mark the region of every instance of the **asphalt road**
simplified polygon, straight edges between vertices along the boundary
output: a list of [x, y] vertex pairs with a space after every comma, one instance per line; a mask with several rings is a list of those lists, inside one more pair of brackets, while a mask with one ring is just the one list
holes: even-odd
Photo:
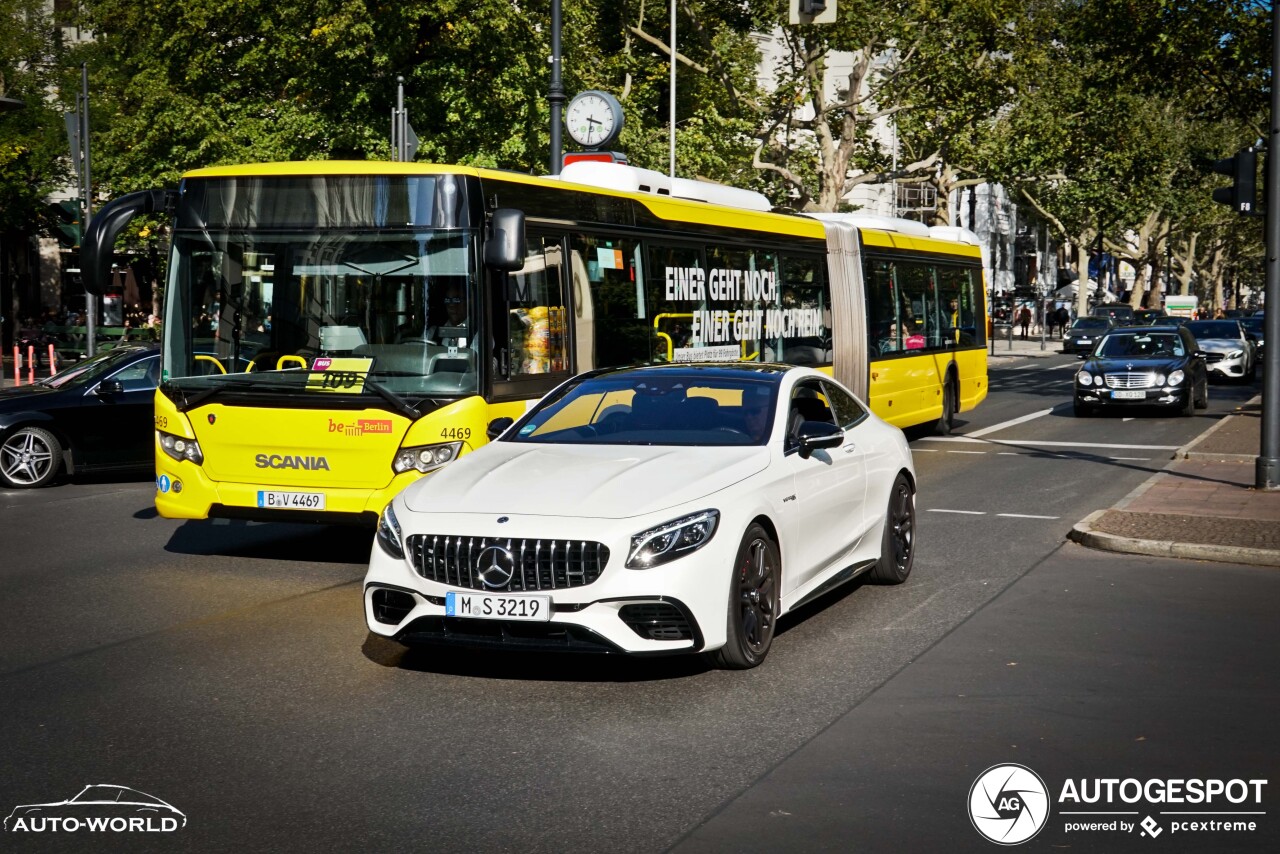
[[[1073, 418], [1069, 412], [1074, 359], [1005, 360], [992, 369], [992, 396], [948, 439], [914, 436], [920, 480], [919, 550], [913, 576], [904, 587], [846, 587], [787, 619], [765, 666], [743, 674], [709, 671], [696, 661], [410, 652], [366, 633], [358, 589], [372, 536], [352, 529], [160, 520], [151, 507], [152, 482], [79, 481], [36, 492], [0, 492], [0, 719], [4, 725], [0, 807], [68, 799], [88, 783], [118, 783], [161, 797], [186, 813], [188, 825], [174, 834], [132, 835], [129, 846], [170, 850], [377, 850], [488, 851], [848, 850], [861, 835], [872, 850], [976, 847], [974, 830], [927, 801], [955, 807], [1009, 725], [1000, 715], [936, 706], [920, 685], [985, 677], [965, 651], [988, 642], [1008, 604], [1034, 600], [1036, 608], [1020, 613], [1019, 654], [1043, 657], [1041, 672], [1076, 672], [1056, 655], [1073, 642], [1083, 603], [1053, 596], [1072, 563], [1087, 567], [1088, 587], [1105, 584], [1114, 560], [1063, 543], [1073, 522], [1125, 495], [1222, 413], [1255, 393], [1248, 387], [1214, 385], [1207, 415]], [[1112, 690], [1118, 721], [1137, 708], [1156, 719], [1177, 720], [1195, 688], [1151, 691], [1104, 683], [1091, 702], [1105, 704]], [[1257, 682], [1260, 665], [1275, 671], [1276, 638], [1259, 629], [1235, 655], [1198, 663], [1211, 676]], [[1060, 757], [1100, 747], [1085, 716], [1044, 716]], [[1250, 713], [1217, 745], [1224, 756], [1260, 745], [1279, 755]], [[825, 823], [769, 823], [774, 804], [830, 804]], [[1134, 588], [1135, 610], [1188, 608], [1204, 591], [1149, 598]], [[1252, 576], [1241, 594], [1256, 610], [1279, 592], [1266, 575]], [[89, 849], [102, 841], [68, 833], [40, 837], [39, 848]], [[935, 819], [888, 811], [899, 796]], [[1175, 742], [1161, 762], [1186, 776]], [[1174, 650], [1151, 649], [1152, 667], [1165, 668]], [[871, 745], [865, 753], [849, 748], [850, 729]], [[1144, 563], [1158, 577], [1176, 563]], [[1098, 629], [1131, 616], [1108, 612]], [[1249, 695], [1274, 701], [1273, 686]]]

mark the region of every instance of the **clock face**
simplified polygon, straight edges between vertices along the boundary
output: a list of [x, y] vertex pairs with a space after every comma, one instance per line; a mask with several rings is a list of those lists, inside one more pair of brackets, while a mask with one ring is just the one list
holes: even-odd
[[566, 112], [566, 124], [569, 135], [576, 143], [589, 148], [599, 148], [612, 142], [621, 130], [622, 120], [621, 109], [616, 100], [604, 92], [588, 91], [575, 96], [570, 103]]

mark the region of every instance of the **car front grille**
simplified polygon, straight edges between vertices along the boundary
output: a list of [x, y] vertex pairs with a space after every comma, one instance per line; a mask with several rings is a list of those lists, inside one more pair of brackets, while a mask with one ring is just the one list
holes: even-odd
[[1224, 353], [1210, 352], [1204, 356], [1206, 363], [1213, 363], [1221, 361], [1226, 357]]
[[[407, 541], [414, 569], [423, 578], [452, 586], [481, 590], [524, 591], [565, 589], [589, 585], [599, 578], [609, 559], [609, 549], [601, 543], [577, 540], [465, 537], [426, 534], [410, 536]], [[510, 583], [492, 588], [481, 580], [477, 563], [484, 551], [494, 546], [504, 549], [511, 554], [513, 571]]]
[[1155, 374], [1151, 373], [1112, 373], [1105, 376], [1106, 385], [1110, 388], [1128, 389], [1149, 388], [1156, 386]]

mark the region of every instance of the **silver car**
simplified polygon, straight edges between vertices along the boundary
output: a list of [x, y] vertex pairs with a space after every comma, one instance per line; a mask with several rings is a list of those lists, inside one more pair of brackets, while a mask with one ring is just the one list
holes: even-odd
[[1201, 320], [1189, 322], [1185, 326], [1193, 335], [1204, 352], [1208, 371], [1212, 375], [1244, 382], [1252, 382], [1256, 373], [1256, 348], [1237, 319], [1219, 319], [1215, 320]]

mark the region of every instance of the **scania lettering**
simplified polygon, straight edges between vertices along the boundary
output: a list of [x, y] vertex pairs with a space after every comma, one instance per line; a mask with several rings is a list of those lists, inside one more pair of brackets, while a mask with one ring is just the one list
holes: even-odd
[[302, 456], [298, 455], [288, 456], [275, 454], [271, 455], [259, 454], [256, 457], [256, 464], [258, 468], [319, 470], [329, 471], [330, 467], [326, 458], [322, 456]]
[[[935, 421], [945, 432], [956, 412], [975, 407], [986, 395], [985, 307], [981, 253], [976, 235], [904, 221], [844, 214], [804, 216], [778, 213], [758, 194], [614, 164], [575, 162], [554, 178], [467, 167], [366, 161], [257, 164], [200, 169], [184, 174], [177, 189], [135, 192], [108, 203], [94, 217], [83, 242], [81, 266], [87, 289], [101, 295], [113, 282], [114, 243], [133, 216], [168, 214], [172, 233], [163, 311], [162, 380], [155, 399], [157, 475], [184, 488], [155, 492], [156, 507], [165, 518], [211, 517], [371, 522], [405, 485], [482, 446], [493, 421], [521, 416], [529, 404], [576, 372], [619, 365], [709, 361], [783, 362], [817, 367], [842, 381], [898, 427]], [[275, 492], [311, 495], [307, 508], [259, 499]]]

